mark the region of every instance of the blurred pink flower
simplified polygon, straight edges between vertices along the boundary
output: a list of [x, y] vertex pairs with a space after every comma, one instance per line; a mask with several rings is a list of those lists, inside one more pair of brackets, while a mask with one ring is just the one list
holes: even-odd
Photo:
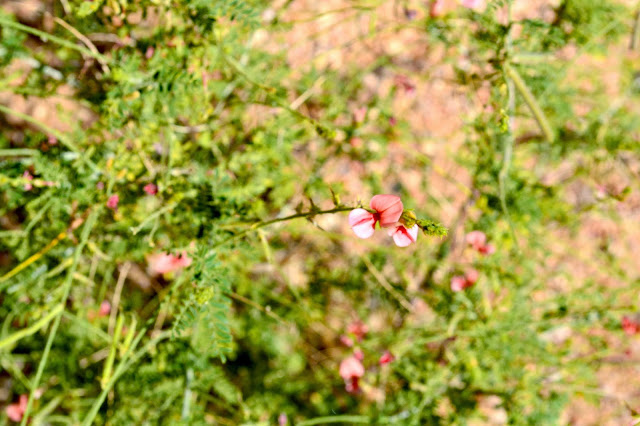
[[484, 0], [462, 0], [462, 5], [465, 7], [476, 10], [482, 8], [484, 5]]
[[18, 403], [11, 404], [6, 407], [6, 413], [9, 419], [14, 422], [20, 422], [26, 409], [28, 401], [28, 396], [26, 394], [20, 395]]
[[479, 272], [475, 269], [471, 269], [467, 270], [464, 277], [468, 285], [466, 286], [469, 286], [473, 284], [478, 280], [479, 276]]
[[495, 246], [492, 244], [487, 244], [486, 240], [487, 240], [486, 234], [484, 232], [475, 230], [470, 232], [466, 235], [466, 239], [467, 243], [480, 253], [485, 255], [489, 255], [495, 253]]
[[280, 413], [278, 417], [278, 425], [281, 426], [286, 426], [288, 423], [288, 417], [286, 413]]
[[364, 357], [364, 353], [360, 348], [356, 348], [355, 350], [354, 348], [354, 357], [360, 361], [363, 361]]
[[108, 208], [115, 210], [117, 209], [119, 201], [119, 196], [116, 194], [109, 196], [107, 203], [106, 204]]
[[96, 183], [96, 189], [101, 190], [105, 189], [104, 188], [104, 183], [101, 181], [100, 181]]
[[397, 120], [394, 116], [390, 116], [388, 120], [390, 126], [392, 126], [392, 127], [397, 125]]
[[455, 292], [463, 291], [465, 289], [474, 285], [479, 277], [479, 272], [475, 269], [471, 268], [465, 272], [465, 276], [456, 276], [452, 277], [450, 285], [451, 290]]
[[415, 84], [405, 75], [399, 74], [395, 76], [394, 81], [396, 87], [401, 88], [407, 95], [411, 95], [415, 94], [416, 88]]
[[344, 345], [348, 347], [352, 347], [354, 344], [353, 339], [345, 335], [341, 335], [340, 338], [340, 342]]
[[101, 304], [98, 313], [99, 316], [103, 317], [109, 314], [111, 310], [111, 306], [110, 302], [105, 300]]
[[395, 244], [399, 247], [405, 247], [416, 241], [418, 235], [419, 227], [417, 224], [412, 227], [408, 229], [403, 225], [397, 226], [388, 230], [388, 234], [393, 237]]
[[432, 18], [436, 18], [442, 16], [444, 12], [444, 0], [432, 0], [430, 4], [430, 8], [429, 11], [430, 15]]
[[148, 257], [149, 270], [152, 275], [159, 275], [179, 270], [191, 265], [192, 259], [187, 256], [186, 251], [184, 251], [179, 255], [175, 255], [167, 253], [156, 253]]
[[380, 222], [381, 227], [389, 227], [395, 225], [402, 215], [403, 209], [403, 204], [398, 196], [386, 194], [376, 195], [371, 199], [370, 206], [377, 213], [372, 213], [364, 209], [359, 208], [351, 211], [349, 215], [349, 223], [358, 238], [368, 238], [374, 234], [376, 222]]
[[380, 356], [379, 363], [381, 365], [383, 365], [391, 363], [395, 358], [389, 351], [385, 351], [381, 357]]
[[479, 250], [479, 248], [485, 245], [486, 241], [486, 235], [483, 231], [470, 231], [466, 236], [466, 242], [474, 248], [474, 249]]
[[356, 108], [353, 112], [353, 119], [355, 123], [361, 123], [365, 120], [367, 112], [367, 107], [362, 107]]
[[52, 145], [57, 145], [58, 142], [56, 137], [52, 135], [48, 135], [48, 144], [54, 146]]
[[622, 328], [626, 334], [631, 335], [636, 334], [640, 332], [640, 324], [636, 322], [630, 318], [626, 316], [624, 316], [621, 322]]
[[463, 276], [455, 276], [451, 278], [451, 280], [450, 287], [452, 291], [457, 292], [463, 291], [466, 287], [467, 281], [465, 277]]
[[[34, 178], [28, 170], [25, 170], [23, 174], [23, 178], [27, 179], [29, 181], [33, 180]], [[30, 183], [28, 183], [24, 185], [24, 190], [26, 191], [30, 191], [33, 187], [34, 186]]]
[[357, 339], [359, 341], [361, 341], [364, 337], [368, 331], [368, 328], [366, 324], [359, 320], [356, 320], [348, 325], [347, 328], [347, 332], [354, 335]]
[[495, 253], [495, 247], [494, 245], [489, 243], [479, 248], [478, 249], [478, 250], [481, 254], [488, 255]]
[[143, 188], [146, 193], [150, 195], [154, 195], [157, 194], [158, 190], [157, 185], [155, 185], [154, 183], [150, 183], [146, 185]]
[[155, 52], [155, 50], [153, 46], [148, 46], [145, 53], [145, 58], [150, 59], [152, 58]]
[[363, 376], [365, 372], [364, 366], [359, 359], [358, 360], [355, 356], [351, 356], [344, 359], [340, 364], [339, 373], [345, 382], [345, 387], [347, 391], [353, 393], [358, 391], [358, 382], [359, 378]]
[[363, 146], [363, 142], [361, 138], [357, 137], [352, 137], [349, 141], [350, 145], [355, 148], [359, 148]]

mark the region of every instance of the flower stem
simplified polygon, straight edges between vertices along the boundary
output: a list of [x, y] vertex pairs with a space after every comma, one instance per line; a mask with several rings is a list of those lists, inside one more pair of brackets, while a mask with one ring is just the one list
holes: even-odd
[[310, 218], [319, 215], [350, 211], [357, 207], [340, 206], [327, 210], [319, 210], [315, 209], [305, 212], [298, 213], [288, 216], [274, 219], [267, 221], [255, 223], [248, 228], [214, 245], [213, 248], [217, 248], [243, 236], [251, 232], [273, 224], [300, 218]]

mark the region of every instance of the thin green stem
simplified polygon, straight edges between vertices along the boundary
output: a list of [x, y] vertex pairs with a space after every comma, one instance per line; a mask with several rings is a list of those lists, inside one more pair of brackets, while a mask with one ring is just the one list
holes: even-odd
[[[506, 200], [506, 183], [510, 168], [515, 140], [513, 133], [513, 125], [515, 110], [515, 82], [508, 74], [507, 70], [510, 69], [508, 62], [504, 67], [505, 71], [505, 79], [508, 90], [508, 98], [506, 111], [507, 117], [507, 123], [506, 136], [504, 141], [503, 162], [498, 178], [499, 182], [499, 195], [501, 206], [509, 226], [517, 250], [519, 251], [519, 247], [518, 240], [514, 225], [510, 215]], [[512, 46], [511, 30], [507, 31], [505, 43], [508, 55], [510, 53]], [[507, 4], [509, 26], [511, 23], [512, 10], [511, 7], [511, 0]]]
[[513, 82], [516, 88], [529, 108], [545, 137], [548, 142], [553, 142], [554, 138], [554, 132], [547, 118], [537, 100], [515, 68], [508, 64], [506, 64], [504, 68], [507, 75]]
[[367, 424], [371, 422], [370, 418], [365, 416], [351, 415], [339, 415], [337, 416], [332, 416], [320, 417], [303, 421], [298, 423], [298, 426], [309, 426], [321, 424], [340, 423], [354, 423]]
[[[29, 420], [29, 416], [35, 397], [36, 392], [43, 374], [53, 342], [55, 338], [61, 319], [62, 310], [60, 310], [55, 317], [42, 355], [30, 393], [28, 403], [22, 419], [21, 426], [25, 426]], [[62, 286], [62, 293], [61, 306], [64, 306], [68, 298], [73, 280], [74, 273], [75, 273], [79, 263], [80, 257], [95, 223], [100, 209], [95, 209], [88, 217], [83, 229], [80, 242], [75, 251], [72, 264], [67, 274], [66, 279]]]
[[0, 149], [0, 157], [17, 157], [34, 156], [38, 155], [40, 151], [33, 149], [19, 148], [14, 149]]
[[96, 416], [108, 393], [112, 389], [116, 382], [130, 367], [136, 363], [156, 345], [161, 341], [171, 336], [171, 331], [166, 331], [159, 334], [151, 340], [140, 350], [127, 361], [127, 355], [137, 347], [146, 330], [142, 330], [134, 340], [132, 344], [120, 363], [98, 397], [94, 402], [87, 415], [82, 423], [83, 426], [88, 426], [92, 424]]
[[28, 26], [0, 17], [0, 25], [18, 30], [40, 37], [45, 42], [49, 40], [60, 45], [79, 52], [96, 59], [101, 63], [108, 63], [110, 59], [98, 52], [95, 52], [87, 48], [76, 44], [67, 40]]
[[35, 333], [40, 329], [47, 325], [52, 319], [56, 317], [60, 314], [63, 309], [63, 305], [58, 305], [45, 316], [29, 327], [20, 330], [1, 340], [0, 341], [0, 348], [4, 347], [13, 343], [23, 338], [31, 335]]
[[178, 205], [174, 203], [164, 207], [164, 208], [158, 210], [147, 217], [136, 227], [131, 227], [130, 229], [133, 235], [136, 235], [146, 224], [165, 213], [171, 211]]
[[346, 207], [342, 206], [327, 210], [312, 210], [307, 212], [299, 213], [284, 217], [271, 220], [264, 222], [259, 222], [252, 225], [248, 228], [216, 244], [212, 246], [215, 248], [220, 247], [249, 233], [270, 225], [299, 218], [308, 218], [324, 214], [330, 214], [340, 212], [351, 211], [357, 207]]

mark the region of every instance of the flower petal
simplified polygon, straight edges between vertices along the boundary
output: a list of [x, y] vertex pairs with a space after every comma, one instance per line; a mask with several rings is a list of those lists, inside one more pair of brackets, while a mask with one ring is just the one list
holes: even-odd
[[363, 209], [358, 208], [351, 211], [349, 215], [349, 223], [356, 236], [360, 238], [364, 239], [368, 238], [372, 236], [375, 230], [375, 218], [373, 214]]
[[345, 380], [348, 380], [354, 378], [361, 377], [364, 375], [365, 371], [363, 364], [354, 356], [349, 356], [343, 360], [340, 364], [339, 371], [340, 376]]
[[486, 255], [490, 255], [494, 253], [495, 251], [495, 247], [494, 245], [489, 243], [490, 244], [486, 244], [478, 248], [478, 250], [481, 254]]
[[473, 246], [474, 249], [478, 250], [485, 245], [486, 241], [486, 233], [477, 230], [469, 232], [466, 236], [466, 241], [469, 245]]
[[467, 287], [473, 284], [478, 280], [479, 276], [479, 272], [475, 269], [470, 269], [465, 272], [465, 278], [467, 282]]
[[417, 224], [408, 230], [404, 225], [397, 226], [392, 234], [395, 244], [399, 247], [405, 247], [416, 241], [418, 233], [419, 228]]
[[401, 216], [403, 211], [403, 204], [399, 196], [388, 194], [382, 194], [380, 195], [375, 195], [371, 200], [370, 207], [378, 212], [379, 216], [380, 224], [383, 227], [390, 227], [397, 223]]
[[451, 280], [450, 286], [451, 290], [455, 292], [459, 292], [465, 289], [466, 285], [466, 281], [465, 277], [461, 276], [453, 276]]

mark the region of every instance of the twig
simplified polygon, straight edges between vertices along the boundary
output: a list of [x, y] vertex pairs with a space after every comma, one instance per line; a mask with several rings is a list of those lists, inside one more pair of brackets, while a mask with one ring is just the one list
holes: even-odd
[[58, 44], [77, 51], [101, 61], [108, 62], [108, 58], [101, 54], [84, 47], [76, 45], [75, 43], [69, 41], [45, 32], [4, 18], [0, 16], [0, 25], [12, 28], [18, 30], [40, 37], [45, 42], [49, 40]]
[[103, 56], [99, 52], [93, 43], [85, 36], [72, 26], [63, 20], [57, 17], [54, 17], [54, 21], [66, 29], [70, 32], [86, 45], [86, 47], [90, 50], [95, 54], [94, 58], [99, 62], [104, 73], [107, 74], [111, 72]]
[[248, 228], [212, 246], [212, 248], [217, 248], [243, 236], [251, 232], [270, 225], [299, 218], [309, 218], [318, 215], [349, 211], [353, 210], [356, 207], [346, 207], [337, 207], [333, 209], [325, 210], [312, 210], [307, 212], [299, 213], [284, 217], [264, 222], [259, 222], [252, 225]]
[[523, 98], [533, 115], [548, 142], [553, 142], [554, 138], [554, 133], [550, 124], [535, 97], [517, 71], [510, 64], [505, 64], [505, 71], [507, 75], [513, 82], [516, 88]]
[[255, 302], [245, 297], [234, 292], [230, 292], [228, 293], [224, 293], [228, 296], [234, 299], [246, 304], [259, 310], [268, 316], [284, 324], [288, 324], [288, 322], [284, 319], [270, 310], [270, 309], [266, 308]]
[[361, 257], [369, 270], [376, 279], [381, 286], [388, 292], [409, 312], [413, 312], [413, 307], [409, 301], [401, 294], [393, 288], [393, 287], [387, 280], [384, 276], [366, 256]]
[[127, 276], [131, 267], [131, 262], [126, 262], [123, 266], [120, 272], [116, 286], [111, 304], [111, 311], [109, 321], [108, 332], [109, 336], [113, 334], [119, 304], [121, 296], [122, 289]]

